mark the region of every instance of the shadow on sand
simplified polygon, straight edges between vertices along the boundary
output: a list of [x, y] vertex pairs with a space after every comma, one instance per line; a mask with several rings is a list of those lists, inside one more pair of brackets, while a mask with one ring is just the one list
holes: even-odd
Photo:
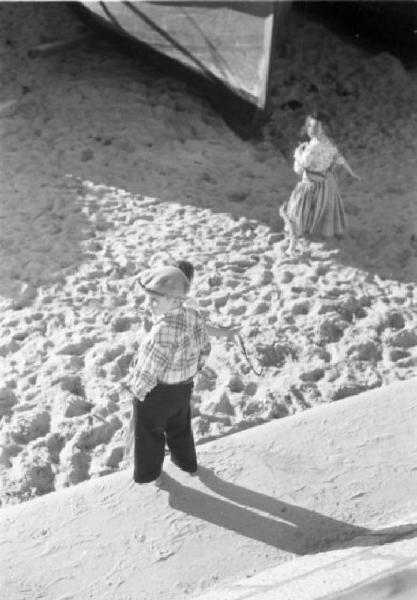
[[200, 466], [198, 476], [201, 482], [217, 496], [185, 486], [166, 474], [163, 488], [169, 493], [169, 505], [174, 509], [243, 536], [296, 555], [313, 554], [331, 549], [353, 546], [374, 546], [392, 542], [399, 539], [417, 535], [417, 524], [413, 524], [378, 530], [373, 530], [348, 523], [332, 518], [308, 509], [302, 508], [221, 479], [210, 469]]

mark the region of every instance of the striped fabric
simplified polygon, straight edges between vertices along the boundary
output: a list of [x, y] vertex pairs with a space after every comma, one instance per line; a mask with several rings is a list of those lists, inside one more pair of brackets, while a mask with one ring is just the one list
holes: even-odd
[[331, 169], [323, 173], [312, 171], [305, 169], [302, 178], [293, 191], [286, 207], [288, 216], [294, 225], [296, 235], [301, 236], [305, 234], [320, 235], [327, 237], [331, 237], [342, 234], [347, 225], [346, 216], [336, 179]]
[[193, 377], [203, 365], [209, 354], [211, 347], [205, 323], [199, 312], [181, 307], [159, 317], [149, 333], [141, 344], [131, 370], [131, 389], [137, 398], [143, 399], [145, 395], [159, 383], [173, 384], [185, 381]]

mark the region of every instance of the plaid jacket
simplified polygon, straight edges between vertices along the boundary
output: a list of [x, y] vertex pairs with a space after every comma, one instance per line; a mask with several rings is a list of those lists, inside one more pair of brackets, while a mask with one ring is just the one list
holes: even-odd
[[195, 375], [203, 366], [211, 350], [211, 346], [204, 320], [198, 312], [185, 307], [181, 307], [159, 317], [141, 344], [132, 366], [130, 386], [132, 391], [136, 397], [142, 399], [158, 382], [172, 384], [187, 380]]

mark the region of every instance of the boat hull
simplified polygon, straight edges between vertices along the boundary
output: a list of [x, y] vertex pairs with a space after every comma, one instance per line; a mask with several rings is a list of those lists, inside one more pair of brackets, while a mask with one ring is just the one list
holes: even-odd
[[149, 2], [137, 1], [133, 2], [84, 2], [80, 3], [94, 20], [113, 32], [135, 41], [148, 51], [158, 62], [169, 61], [164, 64], [173, 74], [183, 76], [187, 79], [198, 77], [213, 100], [222, 108], [239, 114], [249, 127], [263, 115], [267, 107], [269, 74], [275, 35], [276, 14], [280, 7], [290, 3], [262, 2]]

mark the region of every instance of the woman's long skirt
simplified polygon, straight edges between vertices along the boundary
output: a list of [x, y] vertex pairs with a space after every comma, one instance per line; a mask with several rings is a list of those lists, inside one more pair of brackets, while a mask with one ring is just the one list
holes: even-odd
[[319, 235], [326, 237], [331, 237], [342, 234], [347, 226], [347, 221], [343, 203], [334, 174], [330, 171], [324, 174], [305, 171], [302, 178], [293, 191], [287, 204], [286, 209], [287, 214], [294, 227], [297, 236], [302, 236], [306, 234]]

